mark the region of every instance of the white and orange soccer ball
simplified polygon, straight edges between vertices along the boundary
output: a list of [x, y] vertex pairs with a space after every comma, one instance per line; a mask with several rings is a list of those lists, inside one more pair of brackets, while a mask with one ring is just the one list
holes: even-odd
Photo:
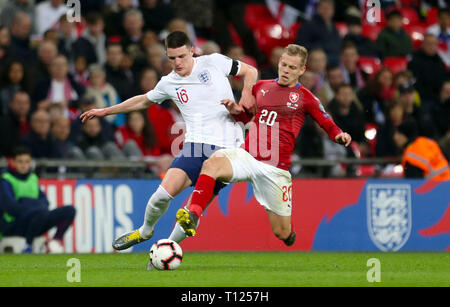
[[161, 239], [152, 245], [149, 253], [150, 261], [154, 268], [161, 270], [173, 270], [177, 269], [180, 265], [182, 261], [183, 253], [181, 248], [179, 244], [174, 241], [167, 239]]

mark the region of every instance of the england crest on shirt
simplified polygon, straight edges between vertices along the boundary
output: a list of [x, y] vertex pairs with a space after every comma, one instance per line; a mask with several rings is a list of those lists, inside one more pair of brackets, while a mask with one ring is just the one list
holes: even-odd
[[203, 70], [198, 76], [199, 81], [204, 84], [207, 85], [209, 85], [211, 81], [211, 75], [209, 71], [207, 70]]
[[382, 251], [397, 251], [406, 243], [410, 235], [412, 226], [411, 207], [411, 189], [409, 184], [369, 184], [367, 187], [367, 224], [369, 236], [374, 244]]

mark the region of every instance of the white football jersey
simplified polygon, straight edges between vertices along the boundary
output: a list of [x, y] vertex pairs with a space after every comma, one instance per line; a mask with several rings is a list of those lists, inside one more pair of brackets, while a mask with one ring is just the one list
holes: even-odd
[[[162, 77], [153, 90], [149, 91], [146, 95], [149, 100], [156, 103], [160, 103], [168, 99], [174, 101], [179, 109], [186, 124], [185, 142], [194, 142], [214, 145], [227, 148], [233, 148], [238, 147], [244, 142], [243, 129], [234, 120], [224, 105], [221, 104], [221, 100], [226, 99], [234, 100], [233, 94], [229, 81], [227, 77], [230, 73], [233, 65], [233, 60], [223, 55], [215, 53], [215, 54], [200, 56], [194, 58], [194, 65], [190, 75], [183, 77], [173, 71], [166, 76]], [[239, 73], [240, 67], [240, 61], [239, 65], [236, 73]]]

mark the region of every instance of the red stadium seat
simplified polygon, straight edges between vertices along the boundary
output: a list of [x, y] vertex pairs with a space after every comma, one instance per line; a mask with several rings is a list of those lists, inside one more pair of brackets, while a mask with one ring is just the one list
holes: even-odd
[[362, 27], [362, 36], [367, 37], [373, 41], [377, 41], [376, 40], [380, 32], [382, 31], [383, 27], [383, 26], [377, 23], [375, 24], [363, 24]]
[[243, 43], [241, 38], [235, 29], [231, 22], [227, 24], [227, 27], [230, 34], [232, 40], [234, 44], [239, 46], [243, 46]]
[[276, 21], [269, 10], [266, 5], [262, 4], [250, 4], [246, 6], [245, 11], [244, 19], [250, 29], [254, 30], [269, 22], [274, 22]]
[[340, 36], [343, 37], [348, 33], [348, 27], [346, 23], [344, 22], [336, 22], [334, 23], [338, 31]]
[[295, 42], [295, 36], [289, 31], [283, 28], [280, 24], [276, 23], [268, 23], [261, 26], [254, 31], [255, 37], [260, 48], [269, 59], [273, 48], [277, 46], [285, 46]]
[[394, 75], [399, 72], [402, 71], [407, 70], [408, 61], [406, 57], [386, 57], [383, 62], [383, 66], [389, 68]]
[[426, 22], [428, 26], [435, 24], [438, 22], [438, 9], [434, 7], [428, 11], [428, 12], [426, 16]]
[[424, 39], [424, 35], [426, 34], [427, 26], [428, 25], [422, 24], [417, 24], [413, 25], [409, 25], [404, 27], [405, 30], [409, 35], [410, 36], [415, 50], [419, 49]]
[[403, 19], [403, 24], [406, 25], [415, 25], [419, 23], [420, 23], [420, 19], [418, 15], [417, 11], [412, 8], [406, 7], [400, 7], [399, 9], [402, 15]]
[[361, 69], [366, 73], [369, 75], [372, 75], [379, 71], [381, 67], [381, 62], [379, 58], [375, 57], [370, 57], [360, 56], [358, 60], [358, 64]]

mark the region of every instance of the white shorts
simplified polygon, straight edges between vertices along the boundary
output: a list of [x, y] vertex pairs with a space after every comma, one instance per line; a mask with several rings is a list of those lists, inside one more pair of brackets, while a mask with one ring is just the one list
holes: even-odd
[[230, 149], [223, 149], [216, 151], [222, 153], [230, 160], [233, 171], [233, 177], [231, 182], [243, 182], [241, 181], [251, 182], [256, 200], [265, 208], [281, 216], [291, 216], [292, 206], [292, 181], [291, 174], [287, 171], [257, 160], [250, 154], [242, 148], [234, 148]]

